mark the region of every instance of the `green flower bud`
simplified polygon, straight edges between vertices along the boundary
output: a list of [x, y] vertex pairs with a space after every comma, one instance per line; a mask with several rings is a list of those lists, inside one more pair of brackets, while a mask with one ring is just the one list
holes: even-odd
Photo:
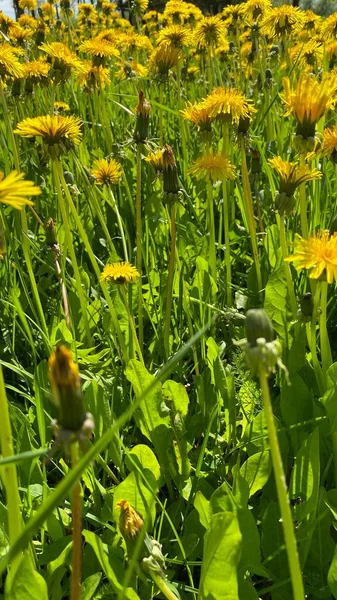
[[58, 425], [63, 429], [69, 431], [78, 432], [81, 428], [87, 416], [81, 387], [78, 367], [72, 358], [71, 352], [64, 345], [58, 345], [49, 360], [49, 373], [55, 400], [58, 407]]
[[64, 178], [67, 184], [72, 185], [74, 184], [74, 178], [73, 174], [69, 171], [64, 171]]
[[58, 241], [56, 235], [55, 228], [55, 224], [52, 218], [49, 218], [45, 226], [45, 228], [46, 242], [49, 247], [53, 247], [58, 246]]
[[149, 125], [149, 121], [151, 106], [149, 102], [146, 99], [143, 91], [139, 91], [139, 102], [135, 110], [136, 114], [136, 123], [135, 130], [133, 135], [135, 142], [139, 143], [143, 143], [147, 140], [148, 136]]
[[279, 213], [282, 217], [285, 213], [287, 215], [291, 214], [294, 208], [295, 204], [295, 198], [293, 195], [289, 195], [283, 192], [278, 192], [275, 197], [275, 208]]
[[266, 312], [262, 309], [251, 309], [247, 311], [245, 325], [247, 341], [252, 346], [256, 346], [258, 338], [264, 338], [266, 342], [270, 342], [274, 340], [274, 335], [272, 323], [269, 317]]
[[310, 320], [312, 316], [314, 308], [314, 299], [313, 295], [309, 292], [303, 295], [300, 299], [300, 307], [301, 315], [304, 320]]

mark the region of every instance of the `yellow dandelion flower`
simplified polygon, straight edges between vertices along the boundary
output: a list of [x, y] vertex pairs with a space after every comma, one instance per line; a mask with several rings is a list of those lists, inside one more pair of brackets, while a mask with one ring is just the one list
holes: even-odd
[[84, 72], [79, 74], [78, 78], [80, 85], [84, 87], [89, 91], [93, 89], [103, 89], [110, 83], [110, 79], [109, 70], [101, 65], [96, 66], [91, 63], [91, 62], [84, 63]]
[[213, 153], [207, 152], [198, 157], [189, 170], [190, 174], [198, 179], [205, 178], [209, 178], [214, 182], [229, 179], [233, 180], [236, 177], [235, 168], [231, 161], [221, 153]]
[[289, 78], [283, 78], [284, 93], [281, 94], [281, 98], [287, 109], [285, 114], [289, 115], [293, 114], [297, 120], [297, 135], [301, 135], [305, 138], [314, 137], [316, 124], [326, 111], [334, 105], [337, 100], [337, 83], [335, 77], [324, 77], [319, 81], [314, 77], [309, 74], [301, 74], [295, 88], [291, 88]]
[[296, 44], [290, 51], [291, 62], [300, 68], [309, 66], [311, 67], [316, 65], [321, 66], [323, 61], [323, 48], [322, 43], [312, 38], [307, 42], [305, 44], [301, 43]]
[[105, 266], [101, 275], [101, 279], [104, 281], [110, 282], [118, 284], [128, 284], [133, 283], [139, 278], [139, 273], [136, 268], [128, 262], [122, 262], [109, 264]]
[[318, 15], [311, 10], [306, 10], [305, 13], [305, 17], [304, 26], [307, 31], [318, 31], [321, 23], [322, 17]]
[[337, 156], [337, 125], [335, 125], [331, 128], [323, 129], [323, 135], [322, 154], [332, 159], [336, 162]]
[[305, 19], [304, 13], [297, 7], [293, 7], [292, 5], [284, 4], [284, 5], [272, 8], [268, 11], [261, 23], [261, 33], [269, 37], [280, 36], [298, 31], [303, 27]]
[[101, 185], [105, 184], [110, 185], [118, 184], [122, 176], [122, 170], [121, 166], [117, 161], [113, 159], [109, 160], [103, 159], [95, 160], [94, 167], [91, 172], [95, 178], [97, 184]]
[[57, 101], [55, 102], [54, 103], [54, 111], [58, 113], [68, 112], [70, 111], [70, 107], [69, 104], [63, 101]]
[[213, 47], [221, 44], [225, 42], [226, 38], [226, 29], [223, 21], [220, 15], [215, 15], [213, 16], [207, 16], [203, 17], [197, 24], [193, 37], [195, 41], [199, 46], [204, 47]]
[[48, 147], [63, 145], [68, 149], [73, 145], [79, 144], [82, 136], [81, 129], [81, 120], [73, 116], [49, 115], [32, 118], [28, 118], [19, 123], [13, 132], [19, 135], [28, 138], [37, 136], [42, 138]]
[[41, 5], [40, 8], [42, 12], [46, 17], [51, 18], [55, 15], [56, 15], [56, 11], [55, 7], [47, 2]]
[[78, 4], [78, 10], [80, 15], [85, 15], [86, 18], [91, 18], [96, 15], [96, 11], [95, 7], [91, 4], [85, 3], [80, 3], [82, 4]]
[[299, 162], [293, 162], [285, 161], [279, 156], [278, 156], [268, 160], [268, 162], [278, 174], [280, 178], [279, 191], [289, 196], [293, 195], [297, 187], [303, 182], [320, 179], [322, 177], [322, 173], [316, 169], [311, 169], [306, 165], [300, 165]]
[[120, 530], [123, 536], [128, 539], [132, 539], [136, 537], [140, 531], [144, 524], [142, 519], [140, 516], [126, 500], [121, 500], [116, 503], [121, 512], [120, 513], [119, 524]]
[[335, 12], [329, 16], [325, 19], [324, 20], [321, 25], [321, 31], [320, 31], [322, 39], [325, 40], [332, 39], [336, 39], [337, 35], [337, 12]]
[[163, 15], [165, 21], [177, 24], [181, 24], [188, 19], [189, 15], [187, 3], [182, 0], [170, 0], [166, 3]]
[[189, 102], [184, 109], [179, 112], [183, 118], [189, 121], [199, 129], [203, 131], [211, 131], [211, 124], [214, 119], [210, 116], [210, 112], [208, 108], [201, 105], [197, 103], [193, 104]]
[[6, 15], [1, 11], [0, 12], [0, 31], [5, 34], [9, 33], [8, 32], [10, 27], [15, 26], [15, 21]]
[[163, 154], [162, 150], [158, 150], [150, 153], [148, 155], [145, 159], [149, 164], [151, 164], [154, 169], [155, 169], [156, 173], [159, 173], [163, 171]]
[[8, 44], [0, 44], [0, 77], [3, 81], [6, 78], [11, 77], [18, 78], [22, 77], [23, 73], [22, 65], [20, 63], [17, 57], [17, 54], [13, 48]]
[[48, 77], [50, 66], [49, 64], [45, 62], [40, 60], [35, 60], [37, 61], [32, 61], [22, 64], [23, 77], [32, 80], [33, 83], [36, 83], [43, 79]]
[[161, 30], [157, 38], [157, 45], [166, 44], [175, 48], [182, 48], [191, 45], [192, 41], [191, 31], [186, 27], [179, 25], [169, 25]]
[[26, 205], [33, 205], [33, 202], [28, 199], [31, 196], [41, 195], [41, 190], [31, 181], [27, 181], [23, 179], [24, 175], [25, 174], [14, 171], [4, 178], [3, 173], [0, 173], [0, 202], [9, 205], [16, 209], [21, 210]]
[[31, 16], [26, 14], [22, 14], [18, 19], [17, 23], [21, 26], [19, 27], [30, 29], [34, 31], [37, 29], [38, 23], [35, 18]]
[[244, 119], [251, 118], [256, 111], [252, 104], [252, 101], [248, 99], [238, 90], [234, 88], [224, 88], [220, 87], [213, 90], [210, 95], [199, 103], [200, 108], [207, 109], [211, 118], [220, 117], [227, 118], [230, 122], [238, 123], [240, 119]]
[[79, 46], [79, 50], [83, 52], [88, 54], [93, 57], [103, 59], [108, 58], [115, 57], [119, 56], [119, 52], [117, 48], [109, 41], [103, 38], [97, 37], [89, 39], [84, 42]]
[[[153, 48], [152, 44], [150, 40], [147, 36], [132, 31], [128, 32], [121, 32], [116, 39], [116, 44], [119, 49], [128, 56], [132, 56], [136, 52], [140, 50], [144, 50], [148, 53], [152, 52]], [[115, 34], [116, 37], [116, 31]]]
[[71, 73], [71, 70], [75, 70], [76, 72], [80, 72], [83, 70], [83, 66], [80, 60], [75, 53], [71, 52], [68, 47], [64, 44], [60, 42], [52, 42], [50, 43], [44, 43], [38, 48], [47, 54], [52, 64], [54, 71], [61, 74], [65, 77]]
[[252, 23], [262, 18], [265, 14], [272, 6], [271, 0], [247, 0], [242, 7], [242, 13], [248, 22]]
[[37, 9], [37, 0], [19, 0], [19, 7], [23, 10], [27, 9], [28, 10], [32, 11], [36, 9]]
[[157, 73], [162, 76], [168, 74], [169, 70], [176, 66], [179, 62], [181, 50], [178, 48], [168, 45], [164, 44], [160, 44], [157, 48], [155, 48], [149, 59], [149, 71], [153, 73]]
[[149, 0], [133, 0], [133, 3], [134, 9], [136, 13], [141, 14], [145, 13], [147, 9], [149, 4]]
[[329, 69], [331, 69], [335, 66], [337, 58], [337, 39], [336, 41], [332, 41], [326, 44], [325, 47], [325, 53], [329, 60]]
[[16, 24], [15, 26], [11, 27], [8, 33], [8, 35], [9, 39], [18, 45], [25, 45], [23, 44], [32, 37], [34, 33], [34, 31], [30, 29], [21, 27], [20, 25]]
[[243, 14], [243, 7], [242, 3], [238, 3], [240, 4], [236, 4], [225, 6], [225, 7], [222, 12], [222, 16], [226, 25], [237, 25], [240, 20]]
[[309, 277], [313, 279], [319, 279], [324, 273], [328, 283], [333, 283], [334, 280], [337, 281], [337, 234], [331, 236], [327, 230], [323, 230], [310, 237], [305, 239], [298, 235], [295, 245], [295, 253], [284, 260], [297, 263], [295, 266], [297, 270], [306, 269], [310, 271]]

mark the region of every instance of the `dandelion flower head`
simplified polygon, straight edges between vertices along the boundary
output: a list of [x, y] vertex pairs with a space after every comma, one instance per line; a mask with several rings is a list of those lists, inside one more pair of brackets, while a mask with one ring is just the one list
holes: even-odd
[[313, 279], [319, 279], [324, 273], [328, 283], [333, 283], [334, 280], [337, 281], [337, 234], [331, 236], [327, 230], [323, 230], [308, 238], [297, 237], [295, 244], [295, 251], [293, 255], [289, 256], [284, 260], [291, 262], [295, 262], [295, 266], [297, 270], [306, 269], [310, 271], [309, 277]]
[[108, 264], [105, 266], [101, 275], [101, 280], [117, 284], [128, 284], [133, 283], [137, 280], [140, 275], [136, 268], [128, 262], [121, 262], [117, 263]]

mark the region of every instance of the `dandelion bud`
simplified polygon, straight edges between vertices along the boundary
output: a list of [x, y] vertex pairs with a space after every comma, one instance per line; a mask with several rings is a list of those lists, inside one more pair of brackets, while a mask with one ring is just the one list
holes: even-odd
[[337, 214], [333, 219], [330, 226], [329, 233], [330, 236], [335, 235], [333, 234], [337, 233]]
[[269, 317], [266, 312], [262, 309], [251, 309], [247, 311], [245, 325], [247, 341], [253, 346], [256, 346], [257, 340], [259, 338], [264, 338], [268, 342], [272, 341], [274, 337], [273, 332], [273, 328], [272, 323]]
[[64, 178], [67, 184], [69, 185], [73, 185], [74, 183], [74, 178], [73, 174], [69, 171], [64, 171]]
[[46, 242], [47, 246], [52, 247], [58, 246], [58, 241], [56, 235], [55, 228], [55, 224], [52, 218], [49, 218], [45, 226], [45, 228]]
[[275, 208], [279, 213], [282, 217], [285, 213], [287, 215], [291, 214], [294, 208], [295, 204], [295, 199], [294, 195], [289, 195], [283, 192], [278, 192], [275, 197]]
[[81, 428], [87, 416], [86, 412], [80, 383], [79, 370], [72, 358], [71, 352], [64, 345], [58, 345], [49, 360], [49, 375], [53, 391], [59, 412], [58, 417], [58, 425], [64, 430], [78, 432]]
[[313, 295], [309, 292], [303, 295], [300, 299], [300, 312], [299, 316], [304, 320], [306, 321], [310, 321], [313, 313], [314, 307], [314, 299]]
[[173, 202], [177, 200], [180, 189], [180, 185], [175, 157], [172, 148], [168, 145], [166, 145], [163, 150], [162, 154], [163, 164], [163, 183], [164, 199], [169, 202]]
[[251, 120], [249, 115], [248, 117], [240, 117], [238, 127], [238, 134], [245, 134], [248, 132]]
[[[123, 499], [117, 502], [117, 505], [120, 510], [119, 526], [127, 547], [128, 555], [132, 556], [135, 547], [137, 543], [137, 539], [143, 529], [144, 525], [143, 519], [127, 501]], [[141, 568], [144, 572], [154, 571], [164, 578], [165, 561], [161, 549], [161, 544], [152, 538], [145, 532], [144, 538], [138, 555]]]
[[148, 137], [149, 121], [151, 106], [149, 102], [146, 99], [143, 91], [139, 91], [139, 102], [135, 110], [136, 114], [136, 125], [134, 133], [134, 140], [138, 143], [144, 143]]

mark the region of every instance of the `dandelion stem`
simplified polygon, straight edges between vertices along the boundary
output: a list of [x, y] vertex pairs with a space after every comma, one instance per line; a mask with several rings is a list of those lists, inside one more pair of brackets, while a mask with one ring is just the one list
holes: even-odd
[[116, 215], [118, 226], [122, 241], [123, 250], [124, 256], [124, 260], [128, 262], [128, 252], [127, 247], [124, 230], [122, 221], [116, 200], [112, 190], [111, 186], [108, 186], [109, 192], [114, 210]]
[[285, 228], [285, 223], [284, 216], [280, 215], [278, 218], [279, 229], [280, 233], [280, 242], [282, 251], [284, 268], [290, 303], [294, 321], [297, 319], [297, 305], [296, 298], [293, 285], [289, 263], [285, 261], [288, 254], [287, 249], [286, 243]]
[[252, 199], [247, 166], [246, 158], [245, 141], [243, 136], [241, 134], [240, 139], [242, 171], [242, 177], [246, 215], [248, 223], [254, 261], [257, 279], [259, 294], [260, 296], [262, 293], [262, 282], [261, 271], [258, 252], [257, 240]]
[[136, 267], [139, 273], [138, 290], [138, 326], [139, 344], [141, 352], [143, 347], [143, 308], [142, 285], [142, 224], [141, 201], [141, 144], [137, 144], [137, 170], [136, 193], [136, 246], [137, 250], [136, 261]]
[[281, 515], [290, 572], [294, 600], [304, 600], [304, 590], [301, 569], [294, 530], [292, 516], [288, 498], [286, 482], [274, 419], [269, 390], [267, 375], [264, 366], [260, 366], [259, 377], [267, 427], [277, 493]]
[[[4, 466], [2, 472], [2, 477], [6, 493], [8, 517], [8, 524], [9, 542], [11, 546], [20, 535], [22, 530], [22, 517], [20, 507], [19, 487], [17, 477], [16, 464], [12, 463]], [[9, 413], [9, 409], [3, 376], [2, 368], [0, 365], [0, 412], [1, 416], [0, 429], [0, 444], [2, 457], [6, 458], [14, 456], [14, 448], [10, 418]], [[11, 569], [9, 572], [9, 588], [12, 580], [11, 571], [14, 577], [22, 557], [19, 553], [11, 563]]]
[[321, 281], [317, 284], [321, 289], [321, 295], [320, 304], [321, 312], [319, 318], [320, 345], [321, 351], [321, 357], [323, 370], [324, 375], [332, 363], [332, 358], [330, 344], [327, 329], [327, 299], [328, 285], [327, 281]]
[[[305, 183], [303, 183], [299, 186], [300, 202], [300, 212], [301, 228], [302, 238], [309, 238], [309, 233], [307, 217], [307, 205], [306, 196]], [[305, 167], [305, 160], [303, 156], [301, 156], [300, 163], [300, 167]]]
[[208, 178], [207, 185], [207, 201], [209, 224], [209, 233], [210, 231], [209, 240], [209, 261], [211, 269], [211, 273], [215, 283], [217, 279], [216, 260], [215, 232], [214, 215], [213, 192], [212, 182]]
[[[124, 285], [121, 285], [119, 289], [120, 289], [121, 294], [123, 302], [124, 305], [127, 312], [130, 327], [132, 336], [138, 355], [140, 361], [143, 362], [143, 357], [135, 326], [133, 316], [132, 316], [125, 291]], [[130, 355], [130, 359], [134, 357]], [[130, 346], [131, 348], [131, 343]]]
[[[71, 579], [70, 600], [80, 600], [81, 594], [81, 574], [82, 552], [82, 510], [81, 487], [80, 482], [77, 481], [72, 490], [72, 527], [73, 531], [72, 536], [73, 541], [72, 550], [72, 570]], [[78, 446], [78, 442], [76, 441], [71, 443], [70, 447], [71, 465], [73, 469], [77, 464], [79, 459]]]
[[164, 347], [167, 358], [170, 352], [169, 343], [169, 337], [171, 320], [171, 316], [173, 292], [173, 287], [175, 263], [176, 230], [176, 203], [173, 203], [171, 208], [170, 221], [170, 237], [171, 235], [170, 253], [168, 271], [167, 289], [166, 300], [166, 306], [164, 328]]
[[314, 369], [317, 383], [320, 395], [323, 395], [324, 391], [324, 380], [322, 371], [318, 360], [317, 353], [316, 336], [317, 320], [318, 310], [320, 298], [320, 287], [321, 286], [317, 285], [315, 293], [314, 302], [314, 306], [312, 316], [311, 324], [310, 345], [311, 356], [312, 362]]
[[[225, 253], [226, 275], [226, 303], [228, 307], [232, 307], [232, 288], [231, 265], [230, 243], [229, 220], [228, 184], [225, 179], [222, 184], [223, 204], [224, 235]], [[226, 125], [224, 125], [223, 132], [223, 154], [226, 155], [228, 146], [228, 129]]]
[[178, 600], [178, 598], [173, 592], [167, 585], [165, 581], [161, 576], [156, 573], [152, 571], [150, 571], [150, 575], [154, 582], [157, 586], [159, 590], [163, 593], [167, 600]]

